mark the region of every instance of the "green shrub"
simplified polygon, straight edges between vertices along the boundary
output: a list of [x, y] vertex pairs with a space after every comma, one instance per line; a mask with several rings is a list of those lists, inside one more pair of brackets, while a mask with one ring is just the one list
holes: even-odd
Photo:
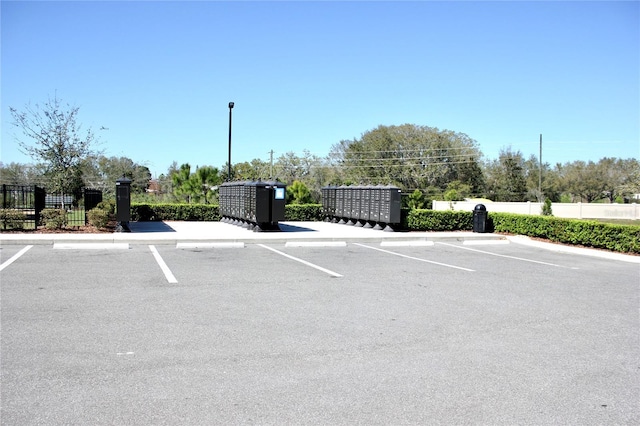
[[111, 199], [107, 200], [104, 200], [97, 204], [96, 208], [100, 209], [104, 211], [108, 214], [110, 215], [114, 215], [115, 213], [116, 205], [115, 200]]
[[87, 212], [87, 217], [89, 224], [99, 229], [103, 229], [108, 226], [111, 215], [108, 211], [98, 207], [96, 207]]
[[45, 227], [46, 229], [53, 230], [63, 229], [68, 223], [67, 214], [66, 210], [62, 209], [44, 209], [41, 213], [41, 222]]
[[444, 231], [473, 230], [473, 213], [464, 211], [438, 211], [422, 209], [414, 209], [408, 211], [406, 219], [406, 229], [418, 231]]
[[408, 195], [407, 200], [407, 207], [411, 209], [423, 209], [425, 206], [425, 200], [424, 195], [421, 190], [415, 189], [412, 193]]
[[216, 221], [220, 220], [219, 209], [218, 205], [202, 204], [131, 204], [131, 219], [135, 221], [160, 221], [164, 220], [175, 221]]
[[541, 214], [544, 216], [552, 216], [552, 203], [550, 199], [548, 198], [546, 198], [542, 207], [542, 209]]
[[630, 225], [616, 225], [591, 221], [559, 218], [547, 216], [537, 216], [502, 213], [489, 213], [496, 232], [501, 232], [541, 238], [560, 243], [578, 245], [629, 253], [640, 253], [640, 226]]
[[323, 219], [322, 210], [322, 204], [292, 204], [290, 205], [285, 205], [285, 220], [290, 221], [320, 221]]
[[20, 230], [24, 228], [24, 223], [26, 216], [24, 212], [18, 210], [10, 209], [0, 209], [0, 223], [3, 229], [13, 229]]

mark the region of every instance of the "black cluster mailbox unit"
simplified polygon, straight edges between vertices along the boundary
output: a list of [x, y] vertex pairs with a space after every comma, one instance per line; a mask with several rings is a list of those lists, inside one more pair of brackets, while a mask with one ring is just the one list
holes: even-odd
[[238, 225], [257, 232], [271, 230], [279, 230], [278, 222], [285, 220], [286, 185], [280, 182], [246, 181], [239, 182], [225, 182], [219, 188], [219, 206], [221, 221]]
[[322, 188], [322, 202], [325, 221], [350, 224], [355, 226], [370, 227], [387, 231], [393, 231], [393, 227], [401, 223], [401, 189], [394, 186], [382, 186], [331, 186]]
[[129, 224], [131, 215], [130, 211], [131, 207], [130, 193], [132, 180], [123, 176], [116, 180], [116, 214], [117, 226], [115, 232], [130, 232]]

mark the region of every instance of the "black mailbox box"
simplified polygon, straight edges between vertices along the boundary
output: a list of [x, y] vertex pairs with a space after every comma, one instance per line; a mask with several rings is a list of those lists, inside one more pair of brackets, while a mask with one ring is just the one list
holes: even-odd
[[374, 228], [381, 229], [392, 231], [392, 225], [399, 225], [401, 221], [401, 189], [394, 186], [341, 186], [336, 188], [331, 186], [322, 188], [322, 202], [325, 221], [353, 224], [357, 226], [371, 227], [375, 224]]
[[132, 181], [124, 176], [116, 180], [116, 219], [118, 223], [116, 228], [116, 232], [130, 232], [129, 225], [131, 214], [130, 210], [131, 208], [130, 193]]
[[270, 230], [279, 230], [278, 222], [285, 219], [286, 191], [286, 185], [279, 182], [226, 182], [219, 187], [219, 197], [221, 221], [236, 224], [255, 231]]

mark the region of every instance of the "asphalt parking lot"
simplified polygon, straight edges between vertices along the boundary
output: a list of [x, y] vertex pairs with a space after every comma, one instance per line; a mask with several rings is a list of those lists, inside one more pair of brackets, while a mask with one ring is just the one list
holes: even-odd
[[2, 425], [172, 424], [564, 424], [587, 425], [640, 424], [640, 265], [633, 263], [561, 253], [501, 241], [473, 242], [332, 242], [189, 243], [172, 245], [128, 244], [110, 249], [69, 245], [6, 245], [0, 246]]

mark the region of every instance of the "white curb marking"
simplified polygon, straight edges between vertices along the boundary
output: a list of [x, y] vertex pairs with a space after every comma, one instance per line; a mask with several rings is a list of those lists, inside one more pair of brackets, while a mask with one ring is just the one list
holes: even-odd
[[74, 250], [78, 249], [81, 250], [85, 249], [96, 250], [109, 250], [113, 249], [122, 250], [122, 249], [127, 250], [130, 248], [128, 243], [53, 243], [53, 249], [63, 249]]

